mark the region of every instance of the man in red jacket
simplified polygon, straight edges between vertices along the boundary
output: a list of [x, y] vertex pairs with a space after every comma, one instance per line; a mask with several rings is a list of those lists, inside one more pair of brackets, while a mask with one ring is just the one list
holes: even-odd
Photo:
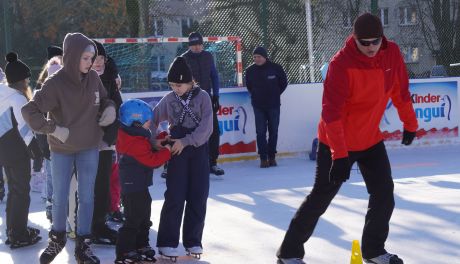
[[362, 254], [366, 263], [402, 264], [403, 262], [398, 256], [387, 252], [384, 247], [389, 231], [389, 223], [395, 203], [393, 193], [394, 186], [389, 162], [379, 125], [389, 99], [393, 102], [403, 123], [403, 135], [402, 144], [411, 145], [418, 126], [410, 97], [407, 72], [404, 62], [397, 45], [385, 38], [380, 18], [366, 12], [355, 20], [352, 34], [346, 41], [345, 45], [331, 60], [324, 86], [322, 105], [323, 106], [318, 130], [319, 141], [315, 182], [311, 192], [303, 202], [293, 218], [277, 254], [280, 263], [301, 263], [305, 253], [303, 245], [312, 234], [319, 218], [325, 211], [343, 183], [349, 178], [352, 164], [356, 162], [361, 172], [370, 196], [362, 238]]

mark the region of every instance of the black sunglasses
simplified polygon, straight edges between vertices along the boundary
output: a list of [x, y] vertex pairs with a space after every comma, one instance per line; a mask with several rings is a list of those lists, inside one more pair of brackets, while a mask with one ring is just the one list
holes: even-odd
[[370, 46], [371, 44], [375, 46], [380, 44], [380, 43], [382, 39], [383, 38], [377, 38], [377, 39], [370, 41], [358, 39], [358, 42], [363, 46]]

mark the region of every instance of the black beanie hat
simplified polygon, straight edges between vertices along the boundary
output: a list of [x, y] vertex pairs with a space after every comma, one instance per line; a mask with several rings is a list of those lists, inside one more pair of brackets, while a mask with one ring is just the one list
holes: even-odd
[[260, 47], [256, 47], [253, 52], [253, 56], [254, 55], [256, 54], [261, 56], [265, 58], [266, 60], [268, 57], [268, 55], [266, 49], [264, 47], [258, 46]]
[[22, 61], [18, 60], [18, 56], [15, 52], [10, 52], [5, 57], [7, 62], [8, 62], [5, 67], [5, 72], [6, 78], [8, 83], [12, 84], [26, 79], [30, 77], [31, 77], [31, 75], [30, 68], [25, 64]]
[[47, 47], [47, 52], [48, 60], [56, 56], [61, 56], [63, 55], [63, 51], [61, 47], [50, 45], [52, 46]]
[[93, 39], [91, 40], [95, 43], [97, 50], [97, 55], [100, 56], [98, 55], [102, 56], [107, 57], [106, 54], [106, 52], [104, 46], [99, 42]]
[[364, 13], [355, 19], [353, 27], [353, 34], [357, 37], [355, 38], [359, 39], [378, 38], [383, 36], [383, 29], [381, 21], [378, 17], [369, 13]]
[[179, 83], [188, 83], [192, 81], [192, 74], [191, 70], [189, 66], [184, 58], [179, 56], [180, 57], [176, 57], [170, 66], [167, 78], [168, 82]]
[[198, 45], [203, 44], [203, 38], [201, 34], [197, 32], [191, 32], [188, 38], [189, 40], [189, 46]]

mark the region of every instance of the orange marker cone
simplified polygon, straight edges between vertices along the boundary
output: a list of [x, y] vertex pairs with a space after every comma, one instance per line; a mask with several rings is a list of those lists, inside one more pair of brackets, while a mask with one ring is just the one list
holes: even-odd
[[360, 247], [359, 242], [358, 240], [353, 240], [352, 244], [352, 248], [350, 264], [363, 264], [363, 260], [362, 258], [361, 251]]

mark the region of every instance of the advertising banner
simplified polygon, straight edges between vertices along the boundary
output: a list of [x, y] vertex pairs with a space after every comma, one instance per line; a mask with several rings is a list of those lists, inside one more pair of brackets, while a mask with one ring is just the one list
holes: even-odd
[[[248, 92], [234, 89], [232, 92], [224, 92], [220, 94], [220, 108], [217, 113], [219, 130], [220, 130], [220, 154], [232, 154], [256, 152], [256, 138], [254, 122], [254, 116]], [[142, 97], [140, 99], [146, 102], [154, 108], [162, 98], [162, 96], [156, 96], [154, 97]], [[163, 131], [167, 131], [168, 127], [168, 122], [161, 122], [157, 130]]]
[[[425, 79], [423, 80], [411, 80], [410, 86], [411, 98], [418, 122], [419, 126], [417, 133], [417, 139], [449, 138], [458, 137], [458, 129], [460, 121], [459, 112], [459, 104], [458, 95], [459, 83], [458, 79], [431, 79], [429, 80]], [[386, 140], [397, 140], [401, 139], [402, 132], [403, 128], [396, 109], [390, 100], [387, 106], [385, 113], [380, 126]]]

